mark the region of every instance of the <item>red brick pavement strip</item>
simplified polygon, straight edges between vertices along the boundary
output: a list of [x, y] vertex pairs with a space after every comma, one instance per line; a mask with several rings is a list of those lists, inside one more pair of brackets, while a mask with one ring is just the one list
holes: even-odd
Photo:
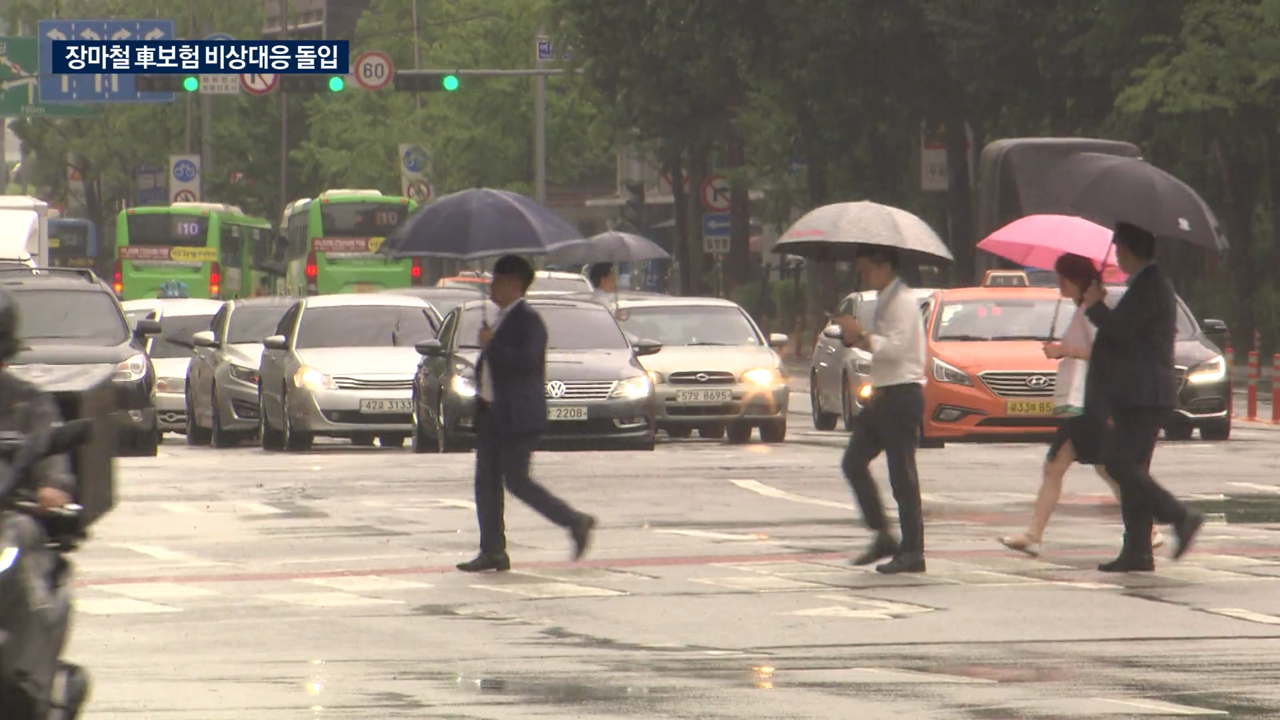
[[[440, 574], [458, 572], [453, 565], [298, 572], [258, 573], [237, 573], [107, 578], [80, 581], [75, 584], [83, 587], [159, 583], [207, 583], [272, 582], [326, 578]], [[562, 561], [519, 563], [516, 570], [539, 570], [576, 568], [613, 569], [652, 567], [699, 566], [707, 565], [818, 561], [848, 559], [851, 552], [799, 552], [795, 553], [619, 558], [588, 560], [579, 562]], [[937, 550], [928, 552], [928, 556], [952, 560], [1023, 557], [1000, 547], [987, 550]], [[1049, 563], [1055, 558], [1085, 559], [1091, 561], [1107, 559], [1114, 555], [1114, 548], [1082, 548], [1057, 551], [1040, 559]], [[1228, 547], [1213, 547], [1214, 554], [1253, 557], [1280, 557], [1280, 545]]]

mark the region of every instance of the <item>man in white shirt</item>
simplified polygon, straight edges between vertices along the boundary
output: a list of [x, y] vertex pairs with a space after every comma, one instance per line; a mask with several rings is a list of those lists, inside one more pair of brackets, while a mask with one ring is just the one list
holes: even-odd
[[[923, 418], [926, 344], [920, 308], [897, 273], [898, 255], [895, 249], [878, 246], [865, 246], [857, 252], [856, 263], [864, 284], [879, 293], [873, 328], [864, 328], [853, 316], [838, 317], [845, 344], [871, 352], [872, 396], [859, 417], [842, 462], [842, 469], [856, 497], [866, 524], [875, 534], [871, 546], [853, 562], [860, 566], [891, 558], [875, 569], [885, 574], [925, 572], [922, 507], [915, 454]], [[901, 541], [895, 540], [888, 528], [886, 516], [868, 464], [884, 451], [901, 527]]]

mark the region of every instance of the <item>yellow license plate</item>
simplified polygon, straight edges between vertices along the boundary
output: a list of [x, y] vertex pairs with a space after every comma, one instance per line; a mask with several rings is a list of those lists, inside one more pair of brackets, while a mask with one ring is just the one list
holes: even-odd
[[1010, 416], [1053, 416], [1054, 404], [1052, 400], [1043, 400], [1041, 401], [1007, 401], [1006, 414]]
[[362, 283], [353, 285], [353, 292], [358, 293], [374, 293], [378, 291], [377, 285], [369, 283]]

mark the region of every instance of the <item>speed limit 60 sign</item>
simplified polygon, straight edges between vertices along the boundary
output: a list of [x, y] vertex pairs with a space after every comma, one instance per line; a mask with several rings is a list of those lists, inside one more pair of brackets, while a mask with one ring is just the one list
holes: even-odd
[[358, 84], [365, 89], [374, 91], [383, 89], [391, 83], [394, 75], [393, 65], [389, 56], [379, 51], [372, 51], [361, 54], [355, 61], [354, 72]]

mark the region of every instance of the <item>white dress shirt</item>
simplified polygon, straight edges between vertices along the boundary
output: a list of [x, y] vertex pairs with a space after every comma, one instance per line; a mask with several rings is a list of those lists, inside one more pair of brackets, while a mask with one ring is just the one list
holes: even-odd
[[919, 304], [908, 291], [900, 278], [896, 278], [879, 295], [872, 329], [868, 332], [868, 341], [872, 356], [870, 374], [872, 385], [876, 388], [907, 384], [925, 384], [927, 351], [923, 320]]
[[[493, 381], [490, 364], [491, 363], [485, 362], [482, 368], [482, 376], [479, 390], [480, 398], [486, 402], [491, 404], [494, 400], [493, 387]], [[505, 308], [500, 309], [493, 320], [489, 327], [496, 333], [498, 327], [508, 314], [510, 310], [523, 301], [523, 297]]]

